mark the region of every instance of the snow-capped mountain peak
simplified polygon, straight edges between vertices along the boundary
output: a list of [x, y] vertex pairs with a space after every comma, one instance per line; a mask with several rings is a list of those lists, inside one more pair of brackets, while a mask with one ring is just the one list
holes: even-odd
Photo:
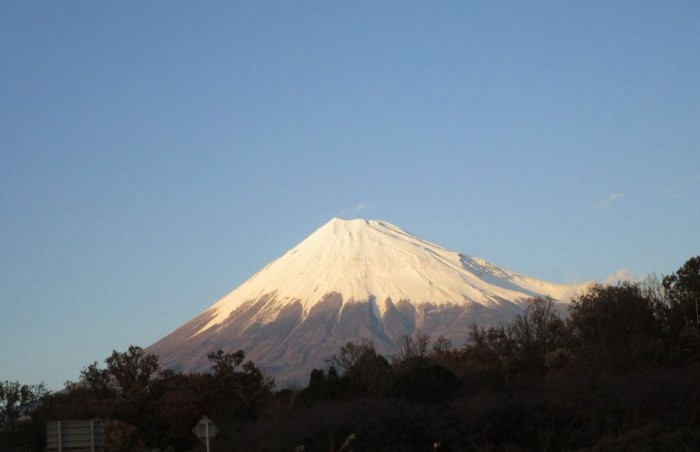
[[201, 314], [149, 347], [146, 351], [160, 356], [162, 365], [184, 371], [200, 371], [208, 368], [207, 354], [218, 349], [246, 351], [247, 356], [281, 381], [304, 381], [313, 368], [323, 367], [326, 359], [348, 342], [366, 338], [374, 341], [380, 353], [394, 353], [401, 337], [420, 331], [433, 337], [444, 336], [458, 346], [468, 339], [470, 324], [488, 325], [508, 321], [521, 312], [524, 300], [540, 295], [547, 295], [564, 302], [581, 286], [559, 285], [535, 279], [496, 266], [482, 259], [457, 253], [408, 233], [390, 223], [372, 220], [345, 220], [334, 218]]
[[300, 302], [305, 314], [329, 293], [341, 294], [344, 303], [375, 300], [378, 315], [383, 316], [387, 308], [386, 299], [395, 302], [407, 301], [412, 304], [461, 305], [477, 303], [487, 306], [501, 300], [516, 301], [542, 294], [561, 299], [572, 292], [572, 287], [544, 282], [496, 267], [482, 259], [462, 255], [421, 239], [387, 222], [361, 219], [349, 220], [334, 218], [279, 258], [269, 264], [247, 281], [214, 305], [209, 311], [211, 318], [200, 332], [224, 323], [231, 313], [242, 306], [275, 292], [255, 319], [265, 322], [273, 320], [277, 311], [286, 304]]

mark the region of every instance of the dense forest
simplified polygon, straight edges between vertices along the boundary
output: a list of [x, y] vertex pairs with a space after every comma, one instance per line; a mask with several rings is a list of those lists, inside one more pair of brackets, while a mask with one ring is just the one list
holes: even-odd
[[160, 368], [157, 358], [132, 345], [126, 352], [113, 352], [102, 365], [95, 363], [82, 370], [80, 381], [67, 383], [65, 390], [51, 394], [41, 385], [26, 385], [7, 381], [0, 384], [0, 451], [41, 451], [45, 448], [47, 420], [103, 419], [108, 451], [201, 451], [203, 446], [194, 436], [191, 429], [205, 413], [221, 430], [212, 443], [212, 451], [399, 451], [700, 450], [700, 334], [698, 312], [700, 297], [700, 255], [690, 259], [672, 275], [647, 278], [644, 282], [594, 286], [573, 298], [564, 317], [550, 298], [529, 299], [522, 314], [508, 324], [492, 327], [472, 326], [467, 344], [452, 344], [442, 337], [432, 338], [420, 333], [402, 338], [395, 357], [380, 356], [370, 341], [348, 343], [329, 358], [327, 368], [312, 370], [305, 388], [279, 390], [241, 351], [212, 351], [210, 373], [183, 374]]

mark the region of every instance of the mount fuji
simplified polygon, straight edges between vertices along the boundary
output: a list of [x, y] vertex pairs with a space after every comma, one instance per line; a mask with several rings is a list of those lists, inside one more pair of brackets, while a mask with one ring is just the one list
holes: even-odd
[[536, 296], [550, 296], [557, 301], [566, 302], [585, 285], [563, 285], [543, 281], [500, 268], [482, 259], [454, 252], [410, 234], [387, 222], [370, 220], [345, 220], [334, 218], [285, 254], [267, 265], [247, 281], [193, 319], [147, 348], [147, 352], [158, 355], [163, 366], [182, 371], [201, 371], [210, 367], [206, 355], [220, 348], [229, 351], [242, 349], [250, 359], [281, 383], [305, 383], [311, 369], [325, 366], [325, 361], [347, 342], [370, 338], [380, 353], [392, 355], [401, 336], [420, 331], [434, 338], [442, 335], [458, 346], [466, 341], [470, 324], [490, 325], [508, 321], [521, 312], [524, 301]]

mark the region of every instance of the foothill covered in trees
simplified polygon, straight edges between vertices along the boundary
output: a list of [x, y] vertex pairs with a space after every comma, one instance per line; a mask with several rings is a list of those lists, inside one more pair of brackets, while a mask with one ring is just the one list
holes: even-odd
[[240, 351], [214, 351], [208, 355], [212, 372], [185, 374], [160, 368], [157, 357], [134, 345], [124, 352], [113, 351], [101, 367], [97, 362], [83, 369], [79, 382], [68, 383], [63, 391], [50, 393], [41, 385], [23, 385], [17, 382], [0, 382], [0, 450], [44, 451], [46, 421], [66, 419], [100, 419], [104, 422], [106, 451], [183, 451], [203, 449], [191, 429], [204, 414], [219, 427], [219, 435], [212, 440], [212, 451], [430, 451], [439, 446], [440, 451], [649, 450], [700, 450], [700, 329], [697, 306], [700, 301], [700, 256], [691, 258], [673, 275], [610, 285], [595, 285], [573, 298], [564, 316], [555, 302], [547, 297], [528, 300], [523, 312], [508, 325], [471, 327], [467, 344], [454, 344], [442, 337], [432, 338], [420, 333], [401, 338], [395, 356], [381, 356], [370, 341], [349, 342], [329, 358], [327, 368], [312, 370], [306, 387], [280, 389]]

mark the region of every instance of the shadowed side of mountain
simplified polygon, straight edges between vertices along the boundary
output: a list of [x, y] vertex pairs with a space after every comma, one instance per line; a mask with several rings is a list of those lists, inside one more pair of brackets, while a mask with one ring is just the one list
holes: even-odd
[[345, 301], [338, 292], [327, 295], [303, 318], [301, 303], [285, 305], [270, 322], [263, 323], [253, 315], [273, 300], [266, 298], [243, 306], [231, 315], [230, 323], [195, 334], [208, 319], [206, 312], [148, 348], [147, 352], [159, 355], [163, 366], [179, 371], [190, 372], [208, 371], [211, 363], [205, 358], [208, 353], [220, 349], [227, 351], [244, 350], [247, 358], [253, 361], [269, 375], [273, 376], [281, 387], [305, 384], [312, 369], [328, 367], [327, 360], [347, 343], [367, 339], [373, 342], [378, 352], [389, 358], [396, 352], [400, 337], [419, 331], [435, 339], [441, 335], [458, 347], [467, 342], [470, 325], [495, 325], [509, 321], [521, 311], [517, 304], [503, 301], [496, 307], [489, 308], [479, 304], [441, 306], [428, 303], [416, 306], [408, 301], [393, 302], [385, 299], [386, 309], [383, 317], [376, 317], [375, 300]]
[[408, 233], [386, 222], [371, 220], [343, 220], [334, 218], [283, 255], [268, 264], [244, 283], [222, 298], [203, 313], [146, 350], [159, 356], [163, 366], [183, 371], [205, 371], [211, 366], [206, 354], [221, 349], [228, 351], [243, 350], [250, 360], [280, 381], [305, 384], [311, 369], [327, 367], [327, 360], [348, 342], [371, 340], [378, 352], [389, 358], [395, 353], [402, 337], [419, 331], [435, 339], [442, 335], [458, 347], [467, 342], [471, 325], [490, 326], [508, 322], [521, 313], [524, 300], [546, 294], [560, 301], [568, 301], [568, 294], [580, 287], [550, 283], [498, 267], [482, 259], [454, 252]]

